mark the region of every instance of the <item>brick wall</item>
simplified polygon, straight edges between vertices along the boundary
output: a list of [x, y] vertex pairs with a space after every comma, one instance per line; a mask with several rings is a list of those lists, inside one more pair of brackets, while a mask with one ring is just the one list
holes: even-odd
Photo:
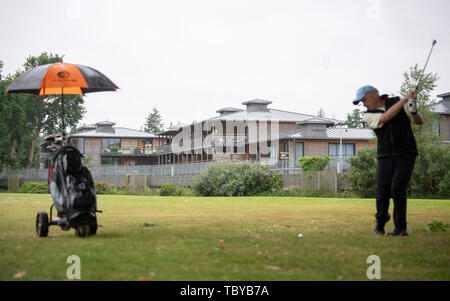
[[[289, 166], [294, 168], [295, 164], [295, 142], [304, 142], [304, 156], [308, 157], [315, 156], [324, 156], [322, 157], [328, 156], [328, 143], [339, 143], [339, 140], [295, 140], [291, 140], [289, 144]], [[376, 146], [373, 142], [369, 141], [351, 140], [343, 140], [343, 143], [355, 143], [355, 147], [356, 155], [361, 148], [371, 146]]]
[[450, 139], [450, 115], [440, 115], [440, 134], [441, 138], [445, 141], [449, 141]]
[[88, 155], [99, 155], [101, 152], [101, 138], [85, 138], [85, 154]]

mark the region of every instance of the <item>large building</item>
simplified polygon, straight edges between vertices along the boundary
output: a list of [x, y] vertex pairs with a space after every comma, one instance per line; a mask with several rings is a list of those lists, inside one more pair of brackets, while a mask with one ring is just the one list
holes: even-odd
[[[283, 167], [298, 167], [297, 159], [304, 156], [330, 156], [331, 160], [330, 168], [334, 168], [341, 158], [340, 151], [342, 146], [343, 163], [348, 166], [348, 159], [356, 154], [360, 148], [373, 145], [374, 134], [372, 130], [363, 128], [359, 129], [342, 127], [343, 121], [270, 108], [271, 101], [255, 99], [242, 103], [246, 109], [228, 107], [218, 110], [219, 116], [210, 118], [199, 123], [168, 131], [158, 134], [167, 139], [169, 144], [184, 131], [188, 133], [194, 133], [196, 128], [205, 129], [208, 123], [221, 123], [220, 130], [202, 131], [201, 136], [191, 135], [191, 142], [187, 143], [188, 147], [185, 152], [175, 152], [168, 144], [162, 152], [155, 154], [158, 158], [155, 164], [166, 164], [190, 162], [230, 160], [235, 161], [250, 160]], [[268, 127], [262, 131], [268, 134], [266, 140], [252, 141], [249, 131], [252, 125], [259, 133], [261, 126]], [[244, 124], [244, 129], [239, 132], [238, 130], [226, 131], [227, 124]], [[269, 134], [274, 123], [276, 123], [278, 130], [276, 138]], [[217, 148], [217, 140], [228, 141], [230, 145]], [[240, 142], [245, 145], [240, 152], [236, 150], [236, 145]], [[261, 143], [267, 145], [267, 151], [263, 153]], [[194, 153], [197, 148], [202, 148], [203, 152]]]
[[92, 125], [81, 126], [76, 133], [69, 136], [70, 141], [80, 150], [80, 152], [91, 160], [91, 164], [96, 166], [105, 165], [147, 165], [151, 164], [151, 156], [155, 147], [166, 143], [163, 139], [157, 138], [155, 134], [144, 132], [122, 127], [114, 127], [115, 123], [107, 121], [103, 121]]
[[259, 161], [265, 164], [293, 168], [298, 167], [297, 159], [304, 156], [331, 156], [330, 168], [335, 168], [342, 158], [343, 164], [348, 166], [348, 159], [356, 154], [361, 148], [373, 145], [373, 130], [362, 128], [355, 129], [343, 126], [343, 121], [270, 108], [271, 101], [255, 99], [242, 103], [243, 109], [228, 107], [215, 111], [220, 115], [189, 125], [178, 125], [156, 134], [152, 134], [113, 126], [112, 122], [100, 122], [93, 126], [86, 126], [70, 137], [82, 153], [93, 158], [94, 165], [160, 165], [224, 160], [239, 161]]

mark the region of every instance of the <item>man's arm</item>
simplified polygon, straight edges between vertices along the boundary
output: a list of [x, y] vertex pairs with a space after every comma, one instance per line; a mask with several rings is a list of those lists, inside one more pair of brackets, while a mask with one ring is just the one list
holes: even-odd
[[[408, 102], [409, 98], [415, 97], [417, 94], [417, 92], [418, 91], [414, 90], [409, 93], [403, 98], [391, 107], [384, 113], [380, 116], [379, 122], [380, 124], [384, 124], [386, 123], [396, 116], [407, 102]], [[420, 118], [423, 123], [423, 119], [421, 115], [416, 117], [418, 118]], [[415, 124], [416, 122], [415, 120], [416, 118], [415, 116], [414, 119]], [[420, 113], [415, 114], [419, 115]]]
[[414, 115], [413, 114], [413, 119], [414, 123], [418, 125], [422, 125], [424, 124], [424, 120], [423, 117], [420, 112], [416, 111], [418, 112]]

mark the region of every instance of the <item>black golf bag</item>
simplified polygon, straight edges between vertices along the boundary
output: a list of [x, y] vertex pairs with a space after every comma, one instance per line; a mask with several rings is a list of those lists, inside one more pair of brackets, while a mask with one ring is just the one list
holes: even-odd
[[[82, 160], [83, 156], [76, 147], [69, 145], [64, 145], [56, 149], [52, 155], [52, 164], [50, 168], [49, 182], [53, 203], [50, 212], [50, 220], [45, 212], [38, 213], [36, 225], [39, 236], [47, 236], [49, 225], [56, 225], [60, 226], [62, 230], [68, 230], [75, 227], [76, 235], [83, 237], [89, 235], [95, 234], [97, 230], [97, 220], [96, 216], [97, 208], [96, 194], [93, 179], [89, 170], [83, 165]], [[53, 204], [57, 212], [57, 218], [52, 219], [52, 212]]]

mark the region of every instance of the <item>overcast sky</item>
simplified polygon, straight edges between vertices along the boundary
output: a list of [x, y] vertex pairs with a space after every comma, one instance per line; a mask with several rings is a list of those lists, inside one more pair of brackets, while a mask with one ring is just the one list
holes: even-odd
[[65, 55], [64, 61], [93, 67], [105, 74], [121, 89], [117, 92], [89, 93], [85, 98], [86, 115], [80, 123], [93, 123], [104, 120], [114, 121], [119, 126], [140, 129], [153, 106], [160, 111], [166, 126], [171, 122], [188, 123], [216, 116], [216, 110], [225, 107], [245, 108], [240, 103], [253, 99], [272, 100], [271, 108], [316, 115], [321, 106], [327, 116], [344, 120], [353, 109], [352, 101], [358, 88], [366, 84], [374, 85], [383, 93], [398, 93], [402, 79], [402, 73], [417, 63], [422, 69], [434, 38], [437, 42], [426, 71], [438, 73], [440, 79], [432, 97], [450, 91], [450, 1], [446, 0], [328, 0], [293, 1], [277, 0], [166, 0], [150, 1], [24, 0], [4, 1], [0, 3], [0, 60], [4, 61], [3, 74], [12, 73], [25, 62], [27, 55], [37, 56], [44, 51]]

